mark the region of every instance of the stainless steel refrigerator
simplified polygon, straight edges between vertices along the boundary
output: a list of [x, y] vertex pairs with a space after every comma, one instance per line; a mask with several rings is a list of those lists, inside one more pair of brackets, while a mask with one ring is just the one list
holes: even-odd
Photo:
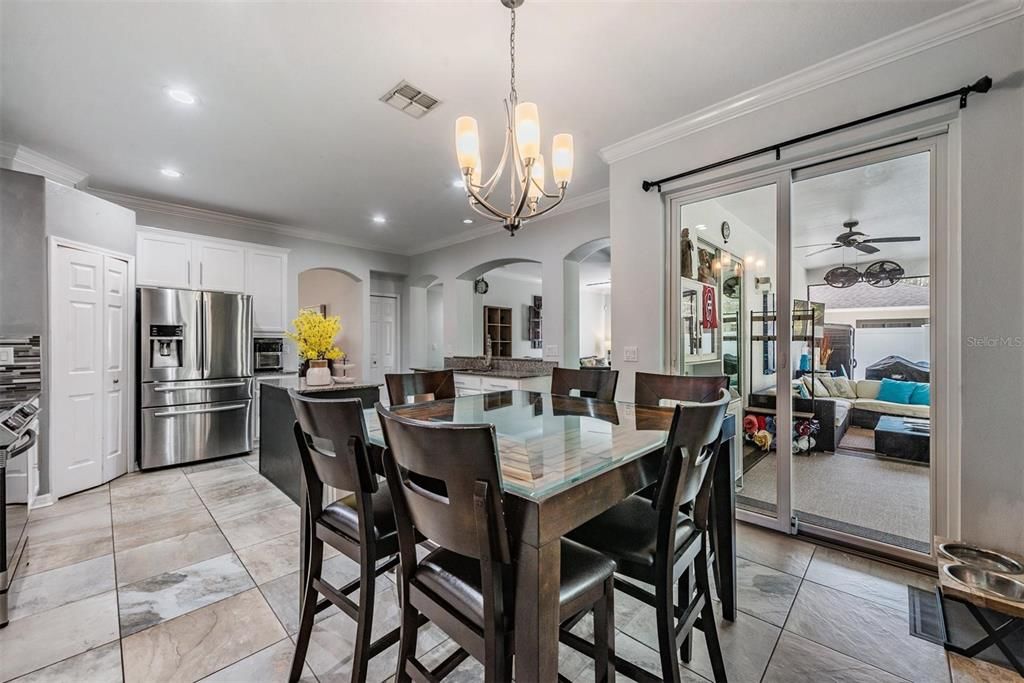
[[253, 444], [253, 418], [252, 307], [251, 296], [214, 292], [140, 287], [137, 292], [139, 356], [138, 367], [138, 455], [140, 468], [145, 469], [192, 462], [251, 451]]

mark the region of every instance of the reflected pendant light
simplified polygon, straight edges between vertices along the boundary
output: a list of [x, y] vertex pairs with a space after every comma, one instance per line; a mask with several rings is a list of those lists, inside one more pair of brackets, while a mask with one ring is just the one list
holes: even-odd
[[[515, 62], [516, 10], [525, 0], [499, 0], [510, 12], [510, 92], [505, 102], [506, 118], [505, 142], [501, 158], [492, 175], [484, 182], [477, 119], [463, 115], [455, 121], [455, 137], [456, 153], [470, 207], [477, 213], [492, 221], [499, 222], [513, 237], [526, 220], [543, 215], [562, 202], [572, 176], [574, 160], [573, 138], [570, 134], [560, 133], [553, 136], [550, 155], [551, 175], [556, 188], [555, 193], [545, 190], [545, 160], [540, 150], [541, 134], [537, 104], [530, 102], [519, 102], [515, 77]], [[509, 203], [507, 212], [490, 197], [507, 167], [509, 184]]]

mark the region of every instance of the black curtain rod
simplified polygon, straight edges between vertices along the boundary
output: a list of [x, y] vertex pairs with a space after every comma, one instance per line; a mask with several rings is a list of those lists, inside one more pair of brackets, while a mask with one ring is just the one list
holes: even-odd
[[776, 160], [780, 160], [782, 148], [787, 147], [890, 116], [955, 97], [959, 97], [959, 105], [961, 109], [967, 107], [967, 97], [973, 93], [987, 93], [992, 85], [992, 79], [988, 76], [984, 76], [972, 84], [935, 96], [815, 132], [757, 149], [753, 151], [653, 181], [642, 181], [642, 191], [647, 192], [656, 187], [660, 193], [663, 184], [671, 182], [709, 170], [762, 155], [771, 152], [775, 152]]

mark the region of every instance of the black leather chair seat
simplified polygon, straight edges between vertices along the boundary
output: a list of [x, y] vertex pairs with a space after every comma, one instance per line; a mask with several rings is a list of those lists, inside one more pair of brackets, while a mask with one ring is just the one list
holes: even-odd
[[[634, 495], [577, 529], [568, 534], [569, 538], [585, 546], [597, 550], [616, 561], [618, 572], [627, 576], [647, 581], [651, 580], [657, 546], [658, 518], [651, 501], [638, 495]], [[679, 514], [676, 532], [676, 556], [697, 536], [696, 526], [687, 515]]]
[[[373, 532], [377, 545], [378, 556], [390, 555], [397, 552], [398, 544], [396, 525], [390, 491], [388, 487], [382, 485], [377, 492], [371, 495], [372, 504]], [[358, 543], [360, 538], [357, 512], [355, 508], [355, 495], [349, 495], [325, 507], [318, 521]]]
[[[444, 549], [439, 549], [432, 552], [421, 561], [412, 580], [449, 604], [468, 620], [482, 628], [484, 621], [484, 602], [481, 585], [482, 581], [479, 561]], [[595, 587], [599, 587], [615, 572], [615, 564], [605, 556], [571, 541], [563, 540], [561, 548], [561, 569], [560, 604], [566, 605]]]

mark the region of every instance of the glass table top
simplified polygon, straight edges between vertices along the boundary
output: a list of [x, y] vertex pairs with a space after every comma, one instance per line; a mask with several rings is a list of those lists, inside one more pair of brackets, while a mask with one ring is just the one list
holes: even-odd
[[[494, 424], [497, 435], [503, 490], [516, 495], [539, 500], [569, 488], [577, 483], [649, 453], [664, 446], [673, 413], [672, 409], [638, 406], [628, 403], [614, 403], [524, 391], [505, 391], [396, 407], [394, 412], [408, 418], [456, 424]], [[376, 410], [365, 410], [368, 435], [372, 444], [385, 446]]]

